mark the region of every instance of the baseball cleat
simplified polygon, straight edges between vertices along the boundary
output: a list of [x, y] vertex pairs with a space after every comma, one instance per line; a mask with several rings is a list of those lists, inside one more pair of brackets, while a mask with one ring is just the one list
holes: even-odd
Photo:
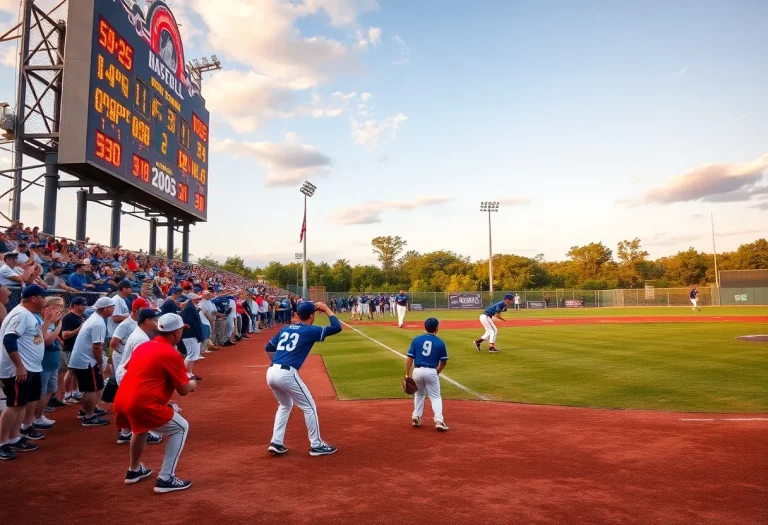
[[152, 474], [152, 470], [145, 467], [141, 464], [138, 471], [127, 471], [125, 478], [125, 484], [134, 484], [148, 477]]
[[333, 454], [337, 452], [337, 448], [328, 444], [324, 444], [319, 447], [315, 447], [311, 448], [310, 452], [310, 456], [318, 456], [329, 455]]
[[481, 341], [473, 340], [473, 344], [478, 352], [482, 351], [481, 350]]
[[163, 436], [158, 434], [149, 433], [147, 437], [147, 444], [159, 444], [163, 441]]
[[132, 434], [123, 435], [122, 433], [118, 432], [117, 443], [118, 444], [129, 444], [131, 441]]
[[165, 493], [184, 490], [188, 489], [192, 485], [191, 481], [186, 481], [178, 479], [174, 476], [169, 480], [163, 480], [159, 478], [157, 479], [156, 484], [154, 490], [155, 493]]
[[417, 428], [421, 426], [421, 417], [415, 416], [416, 417], [412, 417], [412, 426], [416, 428]]
[[490, 347], [488, 351], [490, 353], [498, 353], [499, 351], [498, 349], [494, 347]]
[[271, 455], [275, 456], [284, 454], [289, 451], [288, 450], [285, 446], [279, 444], [271, 443], [269, 447], [268, 446], [268, 451]]
[[437, 431], [444, 432], [450, 429], [449, 428], [444, 422], [437, 422], [435, 427]]

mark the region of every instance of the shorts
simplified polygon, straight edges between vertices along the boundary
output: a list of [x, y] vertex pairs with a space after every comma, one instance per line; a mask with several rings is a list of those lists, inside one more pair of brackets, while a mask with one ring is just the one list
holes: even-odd
[[98, 392], [104, 388], [104, 382], [100, 366], [98, 364], [93, 367], [89, 366], [89, 369], [75, 369], [69, 368], [75, 373], [78, 383], [79, 392], [85, 393]]
[[49, 394], [56, 394], [58, 387], [58, 370], [54, 371], [43, 371], [41, 374], [41, 396]]
[[6, 405], [10, 408], [15, 408], [24, 407], [30, 403], [37, 402], [41, 396], [41, 374], [38, 372], [28, 372], [27, 378], [23, 383], [17, 384], [15, 377], [5, 378], [2, 379], [3, 385], [3, 391], [6, 397]]
[[103, 390], [102, 395], [102, 402], [113, 403], [118, 389], [118, 384], [116, 380], [115, 374], [113, 374], [107, 382]]
[[67, 372], [71, 356], [71, 351], [62, 350], [61, 352], [59, 372], [63, 374]]

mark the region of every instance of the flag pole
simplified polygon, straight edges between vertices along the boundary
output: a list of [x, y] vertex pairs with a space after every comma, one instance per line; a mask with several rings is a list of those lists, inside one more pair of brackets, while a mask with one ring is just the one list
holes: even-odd
[[713, 214], [711, 214], [712, 237], [713, 249], [714, 264], [714, 268], [716, 279], [716, 284], [718, 292], [718, 305], [720, 301], [720, 285], [718, 269], [717, 260], [717, 255], [715, 242], [715, 238], [714, 223]]

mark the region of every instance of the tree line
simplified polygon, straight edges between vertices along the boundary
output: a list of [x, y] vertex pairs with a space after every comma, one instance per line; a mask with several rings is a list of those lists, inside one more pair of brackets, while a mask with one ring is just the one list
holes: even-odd
[[[493, 257], [494, 288], [498, 290], [532, 290], [572, 288], [590, 290], [643, 287], [647, 282], [657, 287], [669, 287], [712, 284], [716, 282], [713, 256], [692, 248], [651, 261], [638, 238], [619, 242], [615, 251], [600, 242], [570, 248], [565, 261], [546, 261], [542, 253], [532, 258], [513, 254], [498, 254]], [[371, 242], [373, 253], [378, 257], [379, 265], [352, 265], [348, 259], [338, 259], [334, 264], [307, 262], [308, 280], [311, 286], [325, 286], [327, 291], [395, 291], [402, 288], [412, 291], [465, 291], [490, 289], [488, 259], [471, 262], [469, 257], [445, 250], [423, 253], [406, 249], [408, 243], [398, 236], [375, 237]], [[248, 268], [241, 257], [234, 255], [221, 264], [209, 256], [199, 260], [198, 264], [209, 265], [253, 279], [261, 278], [275, 285], [284, 286], [297, 283], [296, 275], [301, 273], [301, 262], [286, 264], [274, 261], [262, 268]], [[768, 241], [762, 238], [750, 243], [741, 245], [734, 251], [717, 254], [718, 270], [768, 269]]]

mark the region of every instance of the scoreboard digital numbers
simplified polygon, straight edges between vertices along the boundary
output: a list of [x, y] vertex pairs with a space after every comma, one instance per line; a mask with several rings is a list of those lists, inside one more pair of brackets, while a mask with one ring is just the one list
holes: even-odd
[[[84, 0], [77, 3], [76, 17], [70, 12], [66, 57], [82, 55], [90, 57], [88, 89], [73, 89], [66, 81], [79, 82], [65, 66], [64, 93], [62, 99], [61, 162], [81, 164], [112, 176], [200, 220], [207, 219], [209, 116], [203, 99], [185, 64], [183, 48], [177, 24], [168, 6], [160, 0], [152, 2], [145, 16], [138, 6], [127, 0]], [[87, 116], [82, 122], [72, 112], [83, 103], [80, 99], [87, 91], [88, 97], [85, 106]], [[91, 37], [89, 42], [84, 35], [75, 43], [84, 18], [90, 26], [81, 28]]]

